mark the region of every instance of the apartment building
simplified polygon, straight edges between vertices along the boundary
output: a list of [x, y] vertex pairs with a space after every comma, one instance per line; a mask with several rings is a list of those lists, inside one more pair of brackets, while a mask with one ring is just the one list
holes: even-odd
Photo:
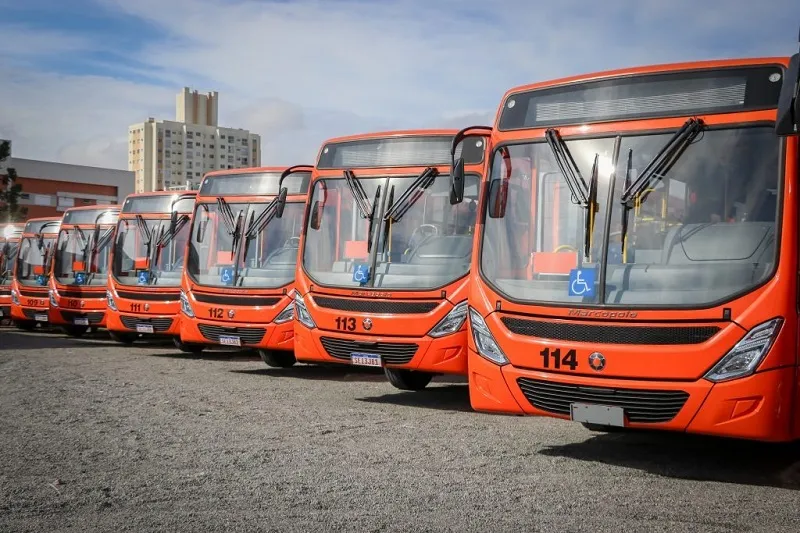
[[218, 95], [217, 91], [201, 94], [186, 87], [176, 96], [176, 120], [157, 120], [151, 117], [145, 122], [129, 126], [129, 156], [128, 169], [135, 174], [135, 192], [186, 188], [197, 189], [203, 175], [209, 171], [257, 166], [261, 166], [261, 155], [260, 136], [245, 129], [218, 126]]

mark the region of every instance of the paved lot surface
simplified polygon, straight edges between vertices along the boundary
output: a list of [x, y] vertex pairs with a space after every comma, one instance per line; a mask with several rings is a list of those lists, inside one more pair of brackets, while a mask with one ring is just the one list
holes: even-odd
[[3, 328], [0, 332], [0, 531], [476, 531], [480, 532], [589, 531], [711, 532], [716, 531], [800, 531], [800, 452], [797, 446], [768, 446], [684, 436], [593, 433], [576, 424], [554, 420], [471, 413], [465, 383], [439, 382], [423, 393], [406, 393], [393, 389], [378, 372], [299, 366], [286, 370], [269, 369], [257, 358], [218, 352], [199, 357], [183, 355], [168, 345], [116, 346], [101, 335], [80, 341], [45, 333], [20, 333]]

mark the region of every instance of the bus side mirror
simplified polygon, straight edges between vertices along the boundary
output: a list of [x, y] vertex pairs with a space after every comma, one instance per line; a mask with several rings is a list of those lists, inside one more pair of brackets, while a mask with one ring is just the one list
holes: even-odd
[[499, 179], [490, 181], [488, 205], [488, 216], [491, 218], [503, 218], [505, 215], [507, 201], [508, 187], [508, 181], [503, 179]]
[[775, 128], [776, 135], [781, 136], [787, 136], [800, 134], [800, 53], [793, 55], [790, 60], [789, 65], [784, 73], [783, 81], [778, 103], [777, 118]]
[[461, 203], [463, 200], [465, 187], [464, 164], [464, 159], [462, 157], [457, 160], [453, 166], [451, 174], [450, 204], [455, 205]]
[[276, 210], [275, 215], [278, 218], [282, 218], [283, 213], [285, 207], [288, 190], [286, 187], [281, 187], [277, 200]]
[[321, 221], [322, 207], [321, 202], [318, 200], [313, 203], [310, 214], [309, 226], [315, 231], [320, 229], [321, 225]]

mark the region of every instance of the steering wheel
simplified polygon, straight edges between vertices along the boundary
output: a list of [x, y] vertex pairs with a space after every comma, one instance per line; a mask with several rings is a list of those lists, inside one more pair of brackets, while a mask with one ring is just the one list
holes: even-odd
[[291, 237], [284, 242], [283, 247], [285, 248], [289, 247], [290, 248], [299, 248], [300, 242], [300, 237], [294, 236], [295, 237]]
[[577, 253], [577, 249], [573, 246], [571, 245], [565, 244], [557, 247], [553, 250], [553, 254], [554, 253], [562, 251], [572, 251]]
[[432, 236], [437, 236], [439, 233], [439, 228], [432, 224], [422, 224], [413, 231], [409, 239], [409, 242], [412, 242], [417, 234], [417, 232], [421, 234], [424, 240]]

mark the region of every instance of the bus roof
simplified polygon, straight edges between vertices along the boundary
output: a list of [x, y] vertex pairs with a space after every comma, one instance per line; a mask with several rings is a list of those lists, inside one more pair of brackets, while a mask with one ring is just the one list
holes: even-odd
[[[193, 209], [194, 201], [197, 195], [197, 191], [193, 190], [176, 190], [172, 191], [157, 191], [129, 194], [122, 203], [121, 214], [129, 214], [133, 213], [142, 214], [167, 214], [171, 213], [173, 209], [179, 212], [190, 213]], [[173, 204], [178, 197], [184, 197], [184, 199]]]
[[[763, 57], [667, 63], [609, 70], [554, 79], [513, 87], [504, 94], [495, 116], [494, 129], [499, 132], [523, 129], [535, 129], [559, 125], [630, 120], [660, 116], [677, 116], [776, 108], [780, 87], [781, 73], [789, 63], [789, 57]], [[644, 102], [648, 97], [653, 109], [635, 110], [640, 106], [639, 97]], [[626, 100], [628, 109], [619, 109]], [[594, 107], [597, 114], [592, 114], [589, 107]], [[578, 89], [584, 85], [593, 89]], [[531, 111], [531, 102], [537, 106]]]
[[[27, 220], [23, 231], [24, 234], [49, 233], [58, 234], [62, 218], [63, 217], [38, 217], [36, 218], [31, 218]], [[42, 227], [46, 225], [43, 232]]]
[[[197, 196], [265, 196], [278, 194], [278, 182], [281, 174], [291, 166], [265, 166], [263, 167], [252, 167], [211, 171], [205, 174], [202, 181]], [[289, 175], [308, 175], [302, 180], [287, 179], [288, 195], [300, 195], [307, 194], [310, 177], [310, 170], [299, 170]]]
[[[316, 161], [316, 169], [373, 168], [441, 166], [451, 165], [450, 151], [452, 139], [459, 131], [458, 129], [413, 129], [376, 132], [330, 138], [321, 144]], [[470, 150], [464, 160], [468, 164], [478, 164], [483, 162], [485, 142], [478, 140], [476, 144], [477, 149]], [[460, 153], [464, 147], [462, 142], [455, 152]], [[443, 138], [439, 141], [432, 141], [437, 137]], [[391, 150], [395, 145], [397, 150]]]

